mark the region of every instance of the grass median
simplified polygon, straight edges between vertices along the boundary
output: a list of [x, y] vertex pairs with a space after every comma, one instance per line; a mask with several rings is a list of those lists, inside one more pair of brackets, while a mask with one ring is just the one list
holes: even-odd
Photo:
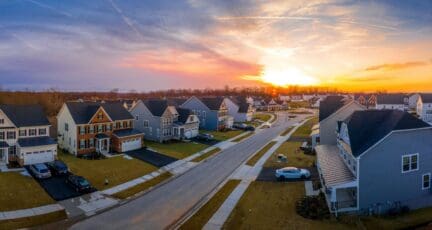
[[24, 228], [35, 227], [39, 225], [47, 224], [65, 219], [67, 218], [67, 216], [64, 210], [60, 211], [59, 211], [46, 214], [29, 217], [15, 219], [13, 220], [6, 220], [0, 221], [0, 229], [19, 229]]
[[168, 179], [172, 176], [172, 174], [168, 172], [166, 172], [162, 174], [143, 183], [134, 186], [130, 188], [112, 195], [114, 196], [113, 197], [120, 199], [125, 199], [134, 195], [140, 192], [147, 190], [156, 185]]
[[211, 218], [225, 201], [232, 192], [238, 185], [240, 182], [240, 180], [229, 180], [207, 203], [203, 206], [190, 218], [179, 228], [183, 230], [196, 229], [202, 229], [205, 225]]
[[231, 141], [234, 142], [239, 142], [245, 139], [246, 139], [251, 136], [254, 135], [254, 132], [250, 132], [246, 134]]
[[273, 142], [270, 142], [259, 151], [260, 152], [255, 153], [253, 157], [248, 160], [246, 164], [250, 166], [254, 166], [265, 153], [278, 142], [274, 141], [271, 141]]
[[216, 140], [220, 141], [224, 141], [235, 137], [239, 135], [245, 131], [242, 130], [231, 130], [227, 131], [202, 131], [202, 133], [210, 134], [213, 135]]
[[292, 131], [294, 127], [290, 127], [288, 128], [283, 132], [282, 132], [280, 136], [286, 136]]
[[211, 156], [221, 151], [221, 149], [220, 148], [216, 148], [212, 150], [206, 153], [205, 153], [198, 157], [192, 160], [192, 162], [200, 162], [205, 159], [206, 159]]

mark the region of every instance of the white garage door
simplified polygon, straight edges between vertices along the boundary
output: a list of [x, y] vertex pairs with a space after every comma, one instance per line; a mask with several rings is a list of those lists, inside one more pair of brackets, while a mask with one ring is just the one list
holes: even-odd
[[24, 165], [28, 165], [40, 163], [44, 163], [54, 161], [54, 153], [50, 150], [48, 151], [44, 151], [26, 152], [24, 155]]
[[141, 144], [141, 140], [140, 138], [137, 138], [128, 140], [122, 142], [122, 152], [125, 152], [133, 150], [140, 149], [142, 147]]

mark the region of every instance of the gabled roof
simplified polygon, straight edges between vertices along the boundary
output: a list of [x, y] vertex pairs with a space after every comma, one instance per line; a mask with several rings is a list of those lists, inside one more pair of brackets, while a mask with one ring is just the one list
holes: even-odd
[[432, 103], [432, 94], [420, 94], [420, 96], [422, 100], [423, 103]]
[[349, 136], [352, 152], [354, 156], [358, 156], [375, 144], [391, 132], [395, 130], [403, 130], [430, 127], [430, 125], [406, 112], [395, 110], [367, 110], [363, 111], [356, 111], [344, 121], [348, 127]]
[[6, 115], [15, 125], [17, 127], [39, 126], [50, 125], [50, 124], [44, 113], [43, 108], [39, 105], [0, 105], [0, 110], [2, 110]]
[[377, 95], [377, 104], [402, 104], [406, 103], [404, 101], [405, 95], [403, 94], [379, 94], [381, 95]]
[[176, 108], [176, 109], [179, 115], [178, 118], [178, 122], [183, 123], [185, 123], [190, 115], [194, 115], [193, 114], [192, 110], [184, 108], [181, 108], [180, 107]]
[[219, 110], [224, 100], [224, 98], [222, 97], [204, 97], [202, 98], [198, 98], [201, 102], [207, 106], [210, 110]]
[[325, 119], [334, 113], [341, 108], [346, 104], [346, 101], [344, 97], [342, 96], [327, 96], [325, 99], [320, 102], [319, 111], [319, 121], [321, 121]]
[[180, 106], [186, 102], [188, 100], [184, 98], [168, 98], [167, 101], [169, 106]]
[[58, 143], [52, 138], [47, 136], [42, 136], [42, 137], [24, 138], [22, 138], [18, 139], [18, 143], [20, 147], [29, 147], [40, 146], [53, 145]]
[[247, 113], [250, 105], [249, 104], [247, 101], [246, 97], [242, 96], [239, 96], [230, 98], [239, 108], [238, 113]]
[[162, 116], [168, 107], [168, 103], [167, 100], [157, 99], [150, 99], [152, 100], [148, 100], [144, 101], [145, 106], [148, 108], [153, 115], [158, 117]]
[[122, 103], [118, 102], [107, 103], [93, 102], [67, 102], [66, 104], [76, 124], [87, 124], [95, 114], [100, 107], [102, 107], [113, 121], [118, 120], [124, 120], [133, 119], [133, 116], [123, 107]]

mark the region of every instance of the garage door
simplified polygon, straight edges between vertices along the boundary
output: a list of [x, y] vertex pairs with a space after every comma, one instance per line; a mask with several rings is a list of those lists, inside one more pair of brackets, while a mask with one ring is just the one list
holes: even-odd
[[132, 151], [133, 150], [140, 149], [142, 147], [141, 144], [141, 140], [140, 138], [137, 138], [128, 140], [122, 142], [122, 152]]
[[52, 151], [38, 151], [34, 152], [26, 152], [24, 155], [24, 165], [29, 165], [33, 164], [49, 162], [54, 161], [54, 155]]

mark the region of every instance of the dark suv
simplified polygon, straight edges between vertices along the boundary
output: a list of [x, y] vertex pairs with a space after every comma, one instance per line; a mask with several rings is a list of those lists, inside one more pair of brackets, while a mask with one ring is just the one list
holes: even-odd
[[70, 185], [72, 187], [78, 192], [86, 192], [91, 191], [92, 187], [90, 183], [84, 178], [80, 176], [73, 175], [69, 175], [66, 180], [66, 183]]

